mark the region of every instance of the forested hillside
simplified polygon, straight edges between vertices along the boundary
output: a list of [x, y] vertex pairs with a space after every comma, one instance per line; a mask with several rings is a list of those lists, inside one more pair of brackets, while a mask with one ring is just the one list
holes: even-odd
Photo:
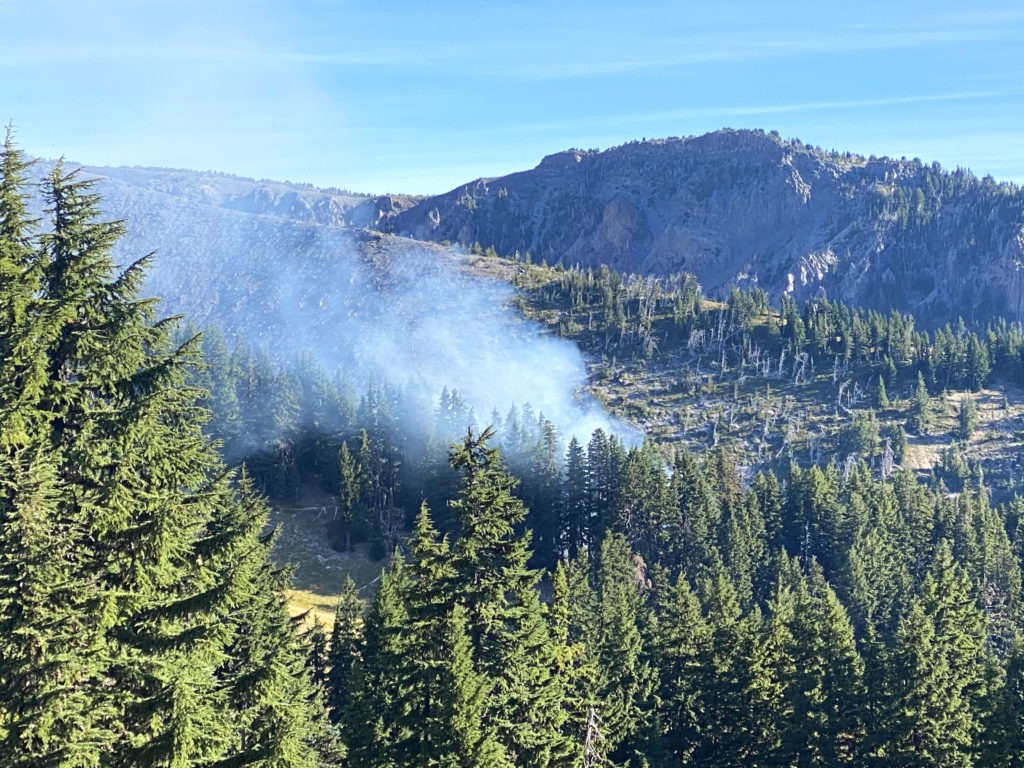
[[[487, 328], [520, 328], [525, 347], [544, 350], [523, 376], [510, 356], [505, 364], [518, 392], [571, 342], [587, 353], [596, 395], [657, 438], [644, 440], [605, 417], [597, 430], [574, 433], [525, 397], [501, 411], [478, 411], [458, 386], [424, 394], [424, 381], [359, 378], [286, 344], [288, 327], [270, 329], [283, 348], [270, 351], [238, 332], [197, 334], [186, 320], [162, 320], [154, 300], [139, 298], [147, 257], [115, 271], [111, 254], [124, 225], [105, 221], [92, 183], [58, 164], [42, 183], [46, 214], [33, 221], [28, 165], [8, 139], [0, 164], [0, 755], [12, 766], [600, 766], [1014, 766], [1024, 761], [1024, 616], [1021, 603], [1024, 520], [1018, 452], [1024, 336], [1014, 322], [922, 328], [906, 313], [873, 311], [822, 298], [775, 303], [758, 287], [709, 301], [693, 274], [654, 278], [597, 270], [551, 268], [478, 250], [467, 268], [512, 281], [517, 291], [482, 294], [516, 302], [532, 323], [494, 327], [463, 274], [446, 300], [472, 309], [456, 315], [477, 338], [482, 370], [494, 368]], [[343, 588], [331, 626], [288, 616], [284, 599], [291, 572], [271, 560], [276, 538], [261, 491], [279, 508], [312, 500], [326, 513], [308, 526], [347, 563], [376, 561], [377, 576]], [[428, 281], [428, 270], [384, 257], [352, 284], [361, 302], [345, 307], [373, 314], [367, 287]], [[949, 449], [934, 466], [909, 458], [934, 436]], [[429, 357], [429, 340], [414, 314], [404, 329]]]
[[[590, 350], [599, 377], [671, 377], [673, 389], [705, 397], [691, 412], [692, 424], [665, 425], [665, 435], [698, 435], [670, 450], [650, 444], [631, 448], [601, 432], [566, 445], [553, 424], [492, 413], [500, 432], [488, 442], [472, 434], [454, 454], [465, 488], [443, 468], [444, 444], [471, 416], [454, 391], [441, 393], [429, 431], [420, 434], [396, 418], [383, 430], [379, 415], [398, 412], [378, 394], [359, 395], [340, 408], [350, 414], [336, 467], [329, 447], [322, 460], [340, 491], [335, 544], [344, 549], [380, 535], [378, 520], [398, 525], [402, 565], [392, 563], [366, 616], [353, 584], [339, 606], [332, 654], [320, 666], [335, 670], [331, 705], [358, 765], [419, 764], [478, 749], [496, 764], [527, 749], [509, 729], [507, 712], [525, 706], [516, 695], [562, 697], [563, 724], [539, 726], [552, 750], [570, 748], [570, 755], [514, 764], [581, 764], [584, 753], [622, 763], [673, 765], [684, 754], [695, 764], [800, 764], [799, 756], [816, 755], [809, 764], [918, 764], [922, 753], [930, 765], [1012, 764], [1019, 727], [1015, 695], [1019, 622], [1020, 514], [1013, 475], [939, 465], [925, 484], [903, 465], [907, 441], [949, 428], [966, 452], [973, 430], [969, 393], [953, 419], [935, 403], [944, 392], [1016, 385], [1021, 375], [1021, 333], [1015, 325], [996, 325], [981, 335], [956, 326], [928, 334], [902, 314], [881, 315], [822, 301], [771, 309], [763, 292], [736, 293], [725, 303], [707, 302], [693, 279], [655, 280], [543, 268], [481, 255], [480, 270], [509, 271], [520, 286], [525, 310]], [[569, 669], [552, 661], [544, 694], [512, 676], [513, 661], [484, 662], [486, 630], [459, 629], [481, 608], [452, 584], [476, 579], [461, 550], [478, 546], [500, 552], [512, 547], [540, 580], [551, 652], [577, 659]], [[469, 542], [462, 498], [467, 497], [465, 457], [474, 454], [504, 494], [512, 482], [492, 446], [499, 445], [521, 479], [514, 493], [529, 504], [509, 510], [503, 533], [520, 543]], [[755, 391], [770, 411], [803, 389], [834, 421], [787, 429], [784, 410], [777, 429], [756, 416], [757, 440], [747, 440], [728, 414]], [[633, 404], [682, 421], [686, 414], [656, 405], [668, 392]], [[955, 623], [938, 617], [952, 610], [939, 596], [961, 606]], [[1009, 504], [993, 505], [989, 489], [993, 481]], [[298, 449], [288, 465], [299, 477], [303, 464]], [[380, 496], [380, 466], [394, 483]], [[491, 691], [490, 712], [473, 696]], [[975, 649], [955, 658], [942, 646]], [[379, 715], [367, 733], [366, 711]], [[429, 500], [419, 519], [417, 497]]]
[[[322, 379], [311, 391], [269, 375], [302, 413], [327, 403], [344, 415], [337, 431], [311, 432], [293, 426], [292, 438], [249, 460], [275, 496], [321, 481], [324, 493], [336, 486], [338, 517], [325, 525], [342, 551], [381, 541], [377, 556], [397, 552], [372, 590], [348, 585], [339, 604], [331, 639], [312, 660], [353, 765], [596, 765], [803, 765], [1012, 765], [1021, 753], [1019, 634], [1022, 507], [1010, 487], [996, 505], [982, 476], [966, 472], [955, 495], [947, 487], [957, 479], [939, 466], [926, 483], [904, 467], [897, 440], [936, 430], [930, 383], [970, 389], [1020, 378], [1020, 329], [996, 328], [983, 336], [952, 328], [930, 336], [901, 315], [885, 317], [823, 302], [771, 310], [761, 294], [736, 294], [725, 304], [707, 303], [691, 279], [664, 286], [613, 275], [554, 271], [511, 263], [530, 312], [561, 317], [561, 331], [642, 369], [665, 355], [686, 387], [682, 349], [716, 373], [698, 384], [710, 399], [744, 375], [760, 388], [807, 388], [842, 395], [847, 427], [831, 437], [843, 460], [828, 461], [830, 450], [772, 434], [762, 471], [749, 476], [750, 445], [702, 431], [698, 452], [649, 443], [631, 448], [603, 432], [564, 444], [554, 425], [514, 413], [492, 416], [500, 431], [464, 435], [444, 466], [447, 441], [471, 416], [456, 392], [442, 392], [426, 433], [398, 418], [401, 390], [340, 396]], [[887, 377], [912, 395], [892, 410], [877, 403]], [[759, 373], [751, 358], [759, 342], [771, 362]], [[245, 376], [228, 377], [227, 396], [244, 391]], [[660, 297], [645, 305], [642, 285]], [[658, 346], [643, 336], [645, 317]], [[882, 448], [879, 433], [897, 429]], [[966, 414], [954, 429], [970, 431]]]
[[352, 584], [341, 597], [328, 661], [331, 715], [349, 744], [352, 765], [875, 765], [920, 766], [1014, 765], [1021, 755], [1019, 615], [1020, 573], [1019, 504], [996, 511], [982, 494], [953, 499], [922, 487], [906, 472], [879, 483], [862, 466], [844, 481], [835, 467], [792, 472], [780, 483], [773, 474], [761, 474], [744, 490], [727, 453], [718, 451], [703, 461], [683, 452], [669, 474], [655, 453], [639, 450], [587, 456], [588, 481], [568, 485], [567, 507], [598, 526], [564, 529], [567, 551], [578, 551], [548, 574], [550, 600], [538, 602], [537, 573], [526, 568], [530, 536], [516, 527], [526, 514], [486, 435], [469, 435], [451, 456], [464, 478], [453, 507], [459, 524], [455, 537], [439, 537], [424, 506], [405, 552], [392, 561], [365, 616]]
[[762, 289], [733, 290], [725, 302], [707, 301], [692, 274], [660, 278], [618, 274], [612, 271], [551, 268], [482, 256], [475, 263], [505, 270], [521, 291], [518, 301], [526, 313], [542, 321], [558, 336], [572, 339], [588, 352], [594, 391], [615, 412], [643, 426], [647, 436], [698, 450], [727, 445], [742, 466], [779, 468], [793, 459], [805, 464], [835, 463], [847, 467], [862, 459], [885, 477], [898, 465], [933, 474], [955, 492], [982, 479], [1004, 498], [1015, 495], [1024, 479], [1020, 457], [1024, 426], [1020, 393], [1024, 383], [1024, 337], [1018, 324], [1000, 320], [973, 331], [961, 320], [929, 331], [918, 327], [912, 315], [895, 312], [884, 314], [821, 298], [798, 303], [787, 297], [773, 307]]

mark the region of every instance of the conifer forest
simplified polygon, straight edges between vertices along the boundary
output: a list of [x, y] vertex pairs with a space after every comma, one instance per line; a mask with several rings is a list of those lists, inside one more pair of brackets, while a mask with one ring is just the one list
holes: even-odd
[[[142, 293], [150, 256], [116, 268], [112, 252], [125, 226], [104, 216], [93, 179], [59, 162], [36, 189], [31, 165], [9, 134], [0, 156], [0, 765], [11, 768], [260, 767], [271, 768], [681, 768], [685, 766], [912, 766], [1009, 768], [1024, 765], [1024, 513], [1018, 457], [986, 458], [970, 450], [1014, 417], [1010, 397], [979, 413], [982, 392], [1016, 392], [1024, 383], [1024, 336], [1018, 323], [917, 326], [911, 316], [859, 308], [826, 299], [773, 302], [755, 286], [712, 301], [689, 274], [643, 278], [600, 269], [551, 267], [468, 244], [469, 256], [515, 286], [518, 310], [584, 351], [597, 395], [624, 427], [571, 436], [525, 401], [505, 412], [476, 413], [454, 387], [425, 402], [403, 386], [351, 379], [298, 354], [290, 361], [215, 328], [196, 329]], [[288, 608], [293, 566], [275, 548], [283, 524], [271, 511], [312, 497], [331, 500], [321, 536], [335, 551], [372, 563], [373, 579], [346, 578], [331, 623]], [[927, 435], [949, 435], [937, 462], [925, 471], [905, 458]]]

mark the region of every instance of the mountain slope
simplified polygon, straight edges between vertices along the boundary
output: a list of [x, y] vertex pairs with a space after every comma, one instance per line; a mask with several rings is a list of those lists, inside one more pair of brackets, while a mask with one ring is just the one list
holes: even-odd
[[909, 311], [935, 324], [962, 316], [979, 321], [995, 315], [1024, 319], [1024, 195], [1018, 187], [978, 179], [966, 171], [949, 172], [920, 162], [832, 153], [757, 131], [722, 131], [694, 138], [636, 142], [602, 152], [572, 150], [546, 157], [535, 169], [500, 178], [479, 180], [385, 217], [390, 230], [414, 237], [494, 246], [502, 254], [529, 253], [535, 261], [595, 267], [604, 262], [621, 271], [657, 274], [693, 272], [710, 295], [724, 295], [731, 286], [757, 283], [776, 300], [783, 291], [805, 299], [823, 287], [830, 297], [878, 309]]
[[128, 200], [136, 200], [143, 212], [162, 203], [173, 205], [194, 205], [210, 209], [221, 209], [322, 226], [373, 226], [384, 214], [392, 214], [414, 203], [418, 198], [405, 196], [369, 196], [336, 189], [320, 189], [308, 184], [249, 179], [222, 173], [156, 168], [124, 167], [86, 167], [84, 172], [101, 178], [101, 189], [109, 207], [116, 201], [121, 204]]
[[[387, 240], [361, 229], [376, 222], [386, 212], [409, 205], [415, 198], [375, 197], [284, 182], [248, 179], [217, 173], [167, 169], [86, 167], [80, 173], [95, 179], [105, 216], [125, 221], [125, 236], [116, 244], [115, 257], [124, 265], [152, 251], [157, 251], [147, 274], [146, 292], [160, 297], [164, 313], [182, 314], [201, 328], [213, 324], [254, 344], [295, 352], [302, 346], [287, 323], [301, 314], [308, 322], [314, 315], [319, 326], [329, 325], [349, 311], [336, 297], [356, 284], [380, 282], [389, 268]], [[435, 245], [404, 243], [391, 246], [393, 250], [410, 249], [421, 255], [444, 252]], [[35, 174], [40, 178], [52, 171], [52, 162], [37, 162]]]

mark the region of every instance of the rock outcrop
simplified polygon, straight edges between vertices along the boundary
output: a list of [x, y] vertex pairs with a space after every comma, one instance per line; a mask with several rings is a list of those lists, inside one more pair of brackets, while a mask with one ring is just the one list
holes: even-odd
[[499, 178], [478, 180], [383, 217], [386, 228], [415, 238], [491, 246], [504, 255], [529, 254], [534, 261], [590, 267], [606, 263], [621, 271], [657, 274], [691, 271], [710, 295], [723, 295], [734, 285], [760, 285], [775, 300], [785, 291], [803, 299], [820, 293], [866, 307], [912, 312], [928, 323], [946, 322], [960, 315], [977, 322], [999, 315], [1024, 320], [1024, 195], [1019, 188], [913, 160], [879, 159], [829, 152], [758, 131], [725, 130], [699, 137], [636, 142], [602, 152], [572, 150], [545, 157], [535, 169]]

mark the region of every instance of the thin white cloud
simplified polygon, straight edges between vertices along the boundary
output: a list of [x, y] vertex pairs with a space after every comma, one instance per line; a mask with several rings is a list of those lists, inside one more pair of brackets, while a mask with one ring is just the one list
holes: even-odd
[[594, 128], [632, 128], [643, 129], [660, 123], [715, 119], [725, 121], [731, 118], [752, 117], [820, 112], [844, 112], [935, 103], [966, 102], [993, 99], [1011, 99], [1024, 96], [1024, 86], [1022, 88], [912, 95], [867, 99], [827, 100], [770, 104], [745, 104], [684, 108], [680, 109], [581, 115], [578, 119], [503, 123], [498, 129], [493, 126], [453, 129], [444, 133], [450, 139], [493, 134], [498, 131], [501, 135], [570, 133], [584, 131], [592, 132]]
[[680, 119], [690, 117], [705, 117], [719, 115], [726, 117], [743, 116], [764, 116], [780, 114], [807, 112], [870, 109], [884, 107], [936, 103], [982, 100], [986, 99], [1015, 97], [1024, 94], [1024, 89], [1012, 89], [1014, 90], [961, 92], [913, 95], [870, 99], [842, 100], [829, 100], [783, 104], [750, 105], [719, 108], [705, 108], [690, 110], [676, 110], [658, 113], [650, 113], [645, 116], [634, 116], [647, 120], [655, 120]]
[[806, 56], [830, 56], [1004, 42], [1016, 43], [1024, 32], [1024, 8], [986, 9], [983, 2], [967, 11], [928, 3], [892, 3], [842, 8], [826, 3], [797, 4], [784, 2], [767, 4], [735, 3], [730, 7], [692, 7], [676, 4], [627, 14], [620, 6], [598, 6], [584, 14], [555, 6], [541, 18], [535, 18], [528, 35], [514, 23], [506, 29], [497, 28], [478, 47], [460, 52], [474, 73], [530, 80], [552, 80], [627, 74], [649, 70], [664, 70], [723, 63], [789, 59]]
[[627, 74], [647, 70], [674, 69], [706, 65], [760, 61], [826, 55], [830, 56], [969, 44], [1019, 41], [1022, 33], [1020, 25], [952, 26], [938, 28], [893, 30], [874, 28], [859, 30], [833, 30], [797, 37], [732, 34], [720, 36], [703, 34], [659, 40], [650, 38], [641, 48], [623, 50], [613, 46], [564, 58], [559, 52], [533, 57], [510, 55], [492, 58], [480, 64], [486, 74], [537, 80], [554, 80]]

